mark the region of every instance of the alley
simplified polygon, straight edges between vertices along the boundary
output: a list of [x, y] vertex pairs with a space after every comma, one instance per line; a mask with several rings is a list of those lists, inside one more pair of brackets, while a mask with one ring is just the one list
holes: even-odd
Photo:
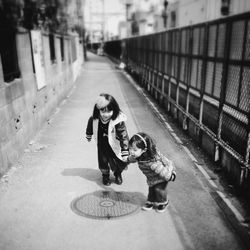
[[[83, 250], [129, 249], [133, 250], [198, 249], [211, 249], [215, 250], [232, 249], [245, 249], [240, 239], [211, 195], [209, 188], [201, 179], [190, 158], [174, 139], [159, 120], [146, 100], [112, 62], [105, 57], [101, 57], [88, 53], [88, 60], [84, 65], [73, 89], [36, 136], [27, 147], [24, 153], [15, 166], [9, 171], [8, 179], [0, 184], [0, 250]], [[123, 174], [124, 182], [120, 187], [113, 182], [109, 188], [102, 185], [101, 175], [98, 169], [96, 148], [95, 141], [87, 142], [85, 138], [85, 131], [88, 118], [92, 113], [96, 97], [103, 92], [113, 95], [128, 118], [126, 122], [130, 136], [139, 131], [147, 132], [155, 139], [162, 153], [174, 160], [177, 170], [177, 180], [169, 185], [169, 193], [170, 205], [165, 213], [160, 214], [153, 211], [145, 212], [140, 209], [146, 199], [148, 189], [145, 178], [135, 164], [130, 164], [128, 168]], [[133, 205], [138, 208], [135, 212], [113, 219], [102, 219], [85, 217], [76, 212], [72, 204], [80, 196], [96, 194], [103, 191], [118, 192], [133, 200]]]

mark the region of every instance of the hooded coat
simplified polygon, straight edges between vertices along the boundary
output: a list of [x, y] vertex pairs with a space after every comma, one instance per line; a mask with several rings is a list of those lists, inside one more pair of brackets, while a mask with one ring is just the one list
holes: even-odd
[[[116, 119], [112, 120], [112, 118], [109, 122], [108, 127], [108, 141], [113, 151], [117, 157], [118, 158], [123, 161], [123, 157], [129, 155], [128, 146], [129, 139], [127, 131], [125, 124], [125, 122], [127, 119], [126, 115], [124, 113], [120, 112]], [[94, 134], [95, 139], [96, 137], [97, 139], [98, 127], [99, 119], [94, 120], [92, 116], [88, 119], [88, 123], [86, 131], [86, 137], [87, 139], [91, 139]]]

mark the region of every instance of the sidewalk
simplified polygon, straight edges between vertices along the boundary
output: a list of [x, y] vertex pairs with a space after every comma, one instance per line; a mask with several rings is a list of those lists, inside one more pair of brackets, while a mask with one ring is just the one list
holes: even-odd
[[[132, 249], [130, 250], [197, 249], [244, 249], [239, 239], [229, 225], [204, 184], [199, 180], [190, 160], [164, 129], [161, 124], [132, 86], [126, 83], [126, 78], [104, 57], [98, 57], [89, 53], [89, 59], [84, 66], [82, 73], [78, 79], [75, 87], [64, 102], [60, 105], [48, 122], [32, 141], [19, 161], [10, 171], [6, 182], [0, 183], [0, 250], [80, 250]], [[123, 174], [124, 183], [120, 186], [113, 183], [110, 187], [102, 186], [101, 175], [98, 169], [96, 147], [95, 142], [88, 143], [85, 139], [85, 130], [87, 119], [91, 115], [96, 97], [102, 92], [113, 94], [128, 117], [127, 125], [130, 135], [141, 130], [149, 131], [153, 133], [163, 153], [167, 152], [173, 156], [177, 166], [178, 174], [178, 181], [169, 186], [169, 192], [171, 204], [165, 213], [159, 214], [154, 211], [146, 212], [141, 211], [140, 207], [146, 200], [148, 188], [145, 179], [136, 164], [131, 164]], [[77, 208], [71, 205], [80, 197], [88, 197], [93, 204], [92, 208], [96, 209], [94, 199], [106, 194], [105, 191], [119, 195], [114, 197], [115, 203], [134, 211], [130, 214], [112, 219], [94, 219], [82, 216], [75, 212]], [[124, 198], [130, 201], [125, 205]], [[118, 212], [123, 213], [119, 207]]]

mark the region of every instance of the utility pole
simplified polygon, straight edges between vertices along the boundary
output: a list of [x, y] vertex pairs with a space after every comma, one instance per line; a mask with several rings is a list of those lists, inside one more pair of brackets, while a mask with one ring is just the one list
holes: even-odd
[[130, 34], [129, 33], [129, 26], [130, 16], [129, 14], [131, 13], [129, 13], [131, 5], [132, 5], [132, 1], [130, 0], [126, 0], [125, 4], [126, 8], [126, 30], [127, 36], [128, 38]]
[[164, 0], [164, 3], [163, 4], [164, 8], [162, 12], [163, 21], [164, 27], [165, 30], [167, 27], [167, 11], [168, 1], [166, 0]]

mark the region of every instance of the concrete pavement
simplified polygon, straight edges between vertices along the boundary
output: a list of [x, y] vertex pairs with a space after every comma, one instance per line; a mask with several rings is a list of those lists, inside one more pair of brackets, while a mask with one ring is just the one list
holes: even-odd
[[[59, 250], [126, 249], [143, 250], [167, 249], [244, 249], [242, 242], [225, 218], [222, 212], [210, 194], [208, 188], [199, 178], [192, 162], [158, 120], [151, 109], [114, 65], [105, 58], [89, 54], [89, 59], [84, 66], [74, 88], [66, 100], [62, 103], [37, 135], [30, 143], [19, 161], [10, 171], [7, 178], [0, 184], [0, 250]], [[153, 134], [161, 150], [176, 162], [178, 177], [177, 181], [169, 185], [170, 206], [165, 213], [159, 214], [154, 211], [146, 212], [139, 210], [135, 213], [115, 219], [105, 220], [93, 219], [77, 215], [72, 209], [72, 202], [78, 197], [103, 190], [121, 192], [132, 198], [138, 207], [145, 203], [148, 188], [144, 177], [135, 164], [131, 164], [128, 169], [123, 173], [124, 183], [120, 186], [113, 183], [109, 188], [102, 185], [100, 172], [98, 168], [95, 141], [88, 143], [85, 139], [85, 129], [87, 120], [93, 109], [95, 98], [102, 92], [106, 92], [111, 94], [116, 98], [124, 112], [128, 117], [127, 125], [130, 135], [141, 130]]]

